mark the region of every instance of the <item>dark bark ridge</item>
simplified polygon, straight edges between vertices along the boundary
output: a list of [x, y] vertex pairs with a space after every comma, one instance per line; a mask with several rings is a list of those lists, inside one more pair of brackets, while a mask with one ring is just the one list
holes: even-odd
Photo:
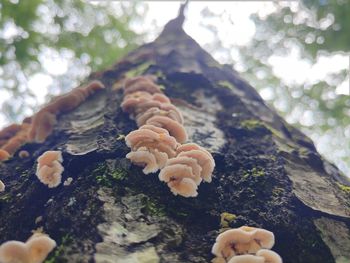
[[[24, 240], [30, 236], [30, 231], [40, 227], [58, 242], [58, 246], [46, 262], [209, 262], [213, 257], [210, 252], [215, 239], [222, 228], [246, 225], [261, 227], [274, 232], [277, 241], [273, 250], [280, 254], [285, 262], [347, 262], [350, 258], [350, 218], [349, 182], [337, 169], [318, 154], [311, 140], [289, 125], [272, 110], [267, 107], [255, 90], [227, 65], [220, 65], [173, 21], [166, 26], [163, 32], [155, 41], [132, 52], [109, 70], [92, 74], [90, 78], [101, 80], [107, 88], [94, 96], [72, 112], [61, 116], [53, 134], [42, 144], [27, 144], [21, 148], [31, 153], [31, 157], [23, 160], [16, 157], [0, 165], [0, 174], [7, 187], [6, 191], [0, 195], [1, 229], [0, 242], [12, 239]], [[120, 108], [122, 91], [114, 88], [127, 76], [136, 76], [142, 74], [151, 74], [156, 75], [166, 94], [183, 113], [190, 139], [211, 151], [216, 161], [213, 182], [209, 184], [201, 184], [197, 198], [186, 198], [172, 195], [165, 184], [159, 182], [156, 174], [144, 175], [139, 167], [133, 166], [124, 158], [129, 149], [122, 138], [136, 128], [136, 124]], [[62, 150], [65, 170], [63, 178], [73, 177], [71, 186], [49, 189], [40, 183], [35, 176], [35, 161], [40, 154], [49, 149]]]

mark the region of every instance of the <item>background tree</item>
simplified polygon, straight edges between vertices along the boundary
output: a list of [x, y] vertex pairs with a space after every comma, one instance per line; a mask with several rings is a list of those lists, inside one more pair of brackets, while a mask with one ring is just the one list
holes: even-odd
[[[252, 18], [256, 27], [256, 32], [251, 42], [245, 46], [234, 45], [224, 48], [218, 32], [218, 27], [209, 27], [217, 37], [217, 42], [207, 44], [207, 48], [211, 53], [220, 52], [226, 54], [226, 63], [232, 63], [235, 67], [260, 93], [268, 103], [272, 106], [291, 123], [298, 126], [315, 141], [320, 152], [336, 163], [345, 174], [349, 174], [350, 152], [350, 114], [348, 109], [350, 104], [349, 92], [349, 65], [339, 69], [334, 72], [320, 76], [301, 80], [289, 78], [285, 75], [296, 75], [285, 70], [282, 76], [278, 68], [281, 64], [274, 65], [277, 55], [283, 63], [290, 63], [292, 59], [283, 59], [284, 56], [294, 57], [299, 63], [295, 67], [309, 68], [314, 67], [316, 72], [317, 65], [330, 61], [336, 69], [340, 57], [348, 61], [350, 39], [349, 18], [347, 14], [350, 10], [349, 1], [329, 1], [305, 0], [296, 2], [281, 2], [275, 3], [275, 10], [268, 15], [255, 14]], [[206, 9], [203, 13], [204, 17], [216, 17], [221, 16]], [[238, 50], [238, 56], [232, 57], [232, 50]], [[298, 69], [290, 67], [290, 72]], [[318, 72], [323, 70], [319, 67]]]
[[[24, 1], [3, 0], [0, 5], [0, 70], [2, 94], [8, 100], [2, 101], [2, 112], [9, 121], [21, 121], [23, 117], [33, 112], [43, 100], [38, 101], [38, 94], [47, 94], [51, 96], [68, 91], [91, 72], [112, 64], [115, 60], [134, 48], [141, 39], [128, 27], [132, 21], [137, 21], [140, 17], [136, 9], [137, 4], [125, 2], [116, 6], [107, 1], [95, 5], [90, 2], [77, 0], [69, 1], [38, 0]], [[47, 81], [51, 83], [47, 92], [41, 90], [37, 91], [28, 88], [28, 82], [36, 76], [41, 77], [41, 81]], [[70, 72], [69, 77], [61, 73], [66, 71]]]

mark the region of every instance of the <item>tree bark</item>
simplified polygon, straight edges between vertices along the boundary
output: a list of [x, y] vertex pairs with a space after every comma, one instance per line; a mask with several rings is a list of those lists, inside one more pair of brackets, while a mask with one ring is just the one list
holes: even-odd
[[[311, 140], [287, 123], [265, 104], [256, 91], [233, 71], [231, 66], [219, 64], [181, 29], [181, 17], [168, 23], [161, 35], [153, 42], [140, 47], [108, 70], [92, 74], [89, 79], [100, 79], [106, 86], [105, 90], [96, 94], [74, 111], [61, 116], [53, 134], [42, 144], [28, 144], [21, 147], [31, 153], [31, 158], [21, 159], [16, 156], [0, 165], [0, 174], [7, 187], [5, 192], [0, 195], [0, 242], [14, 239], [24, 241], [31, 235], [31, 230], [41, 228], [58, 242], [58, 246], [50, 255], [46, 262], [149, 262], [210, 262], [212, 258], [211, 248], [220, 230], [245, 225], [261, 227], [274, 232], [277, 241], [273, 250], [280, 254], [285, 263], [350, 262], [350, 194], [349, 181], [331, 164], [318, 154]], [[197, 198], [185, 198], [173, 195], [165, 184], [159, 181], [157, 174], [144, 175], [141, 168], [130, 164], [124, 157], [129, 150], [122, 137], [136, 128], [136, 124], [120, 108], [122, 97], [121, 83], [126, 76], [134, 76], [142, 74], [152, 74], [158, 76], [158, 83], [164, 87], [164, 92], [183, 113], [190, 141], [200, 144], [212, 153], [216, 162], [213, 182], [201, 184]], [[64, 179], [72, 176], [73, 184], [50, 189], [39, 182], [35, 175], [36, 160], [45, 150], [63, 150]]]

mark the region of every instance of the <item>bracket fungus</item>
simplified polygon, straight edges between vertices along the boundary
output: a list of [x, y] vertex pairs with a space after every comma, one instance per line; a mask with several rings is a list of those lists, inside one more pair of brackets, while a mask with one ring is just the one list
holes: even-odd
[[105, 88], [102, 82], [95, 80], [83, 86], [74, 89], [66, 94], [59, 96], [55, 98], [43, 108], [33, 116], [33, 120], [28, 134], [29, 140], [41, 143], [45, 141], [48, 136], [53, 132], [54, 125], [56, 124], [58, 115], [72, 110], [79, 106], [83, 102], [90, 96], [99, 90]]
[[8, 152], [2, 149], [0, 149], [0, 161], [4, 161], [8, 160], [11, 156]]
[[198, 195], [197, 189], [202, 180], [207, 182], [211, 182], [211, 178], [215, 165], [215, 161], [209, 152], [196, 144], [192, 143], [181, 145], [186, 142], [188, 138], [187, 133], [183, 125], [184, 121], [182, 114], [171, 102], [169, 98], [163, 94], [158, 86], [154, 83], [154, 79], [150, 76], [138, 76], [138, 77], [127, 79], [124, 86], [124, 98], [121, 106], [124, 112], [128, 112], [140, 128], [129, 133], [125, 138], [127, 146], [133, 150], [125, 156], [133, 163], [144, 167], [143, 172], [146, 174], [154, 172], [160, 169], [159, 180], [166, 182], [173, 194], [188, 197], [194, 197]]
[[26, 242], [14, 241], [8, 241], [4, 243], [0, 246], [0, 263], [42, 263], [50, 252], [56, 247], [56, 242], [47, 235], [42, 233], [34, 233]]
[[282, 263], [282, 259], [281, 258], [276, 252], [266, 249], [261, 249], [254, 255], [249, 255], [251, 254], [233, 256], [228, 262], [229, 263]]
[[152, 117], [146, 121], [146, 124], [152, 125], [163, 128], [169, 131], [170, 135], [174, 137], [179, 143], [182, 143], [186, 142], [187, 138], [187, 134], [183, 125], [182, 125], [178, 122], [168, 117], [164, 116], [154, 116]]
[[61, 164], [63, 161], [61, 151], [46, 151], [38, 158], [37, 162], [38, 162], [36, 174], [39, 180], [44, 184], [48, 185], [49, 188], [53, 188], [58, 186], [61, 182], [62, 176], [60, 175], [64, 172], [64, 168]]
[[212, 181], [212, 174], [214, 170], [215, 166], [215, 163], [214, 159], [210, 153], [202, 147], [197, 144], [193, 143], [189, 143], [181, 145], [177, 148], [177, 156], [179, 157], [183, 157], [192, 158], [196, 160], [201, 168], [201, 176], [203, 180], [209, 183]]
[[274, 244], [274, 234], [267, 230], [253, 227], [243, 226], [236, 229], [231, 229], [219, 234], [213, 247], [212, 248], [212, 253], [218, 257], [223, 258], [230, 263], [241, 263], [245, 262], [254, 263], [281, 263], [282, 261], [278, 254], [270, 250]]
[[10, 158], [18, 149], [28, 141], [28, 133], [30, 126], [30, 124], [24, 122], [21, 124], [14, 124], [4, 129], [0, 132], [3, 136], [1, 141], [0, 156], [0, 161], [6, 160]]
[[159, 87], [153, 82], [153, 77], [149, 75], [147, 76], [138, 76], [133, 78], [129, 78], [125, 81], [124, 88], [124, 95], [140, 91], [144, 91], [149, 93], [152, 94], [157, 93], [161, 93], [161, 91]]
[[145, 174], [155, 172], [159, 169], [163, 168], [168, 158], [174, 157], [176, 153], [177, 142], [174, 138], [170, 136], [167, 130], [157, 127], [150, 125], [144, 125], [137, 130], [130, 132], [125, 138], [126, 144], [133, 150], [125, 156], [134, 163], [138, 165], [145, 166], [144, 170], [143, 170]]
[[198, 195], [197, 188], [202, 181], [211, 182], [211, 178], [215, 165], [214, 160], [210, 153], [198, 145], [193, 143], [184, 144], [177, 147], [177, 157], [168, 160], [165, 166], [161, 171], [159, 175], [159, 179], [167, 183], [171, 190], [175, 195], [179, 194], [185, 197], [194, 197]]

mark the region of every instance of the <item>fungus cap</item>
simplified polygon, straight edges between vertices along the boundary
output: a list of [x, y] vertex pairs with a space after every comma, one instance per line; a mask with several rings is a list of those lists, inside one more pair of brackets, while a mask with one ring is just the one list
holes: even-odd
[[196, 160], [197, 159], [195, 159], [188, 157], [174, 157], [176, 158], [169, 159], [166, 164], [166, 166], [172, 166], [170, 165], [180, 164], [189, 166], [191, 169], [193, 177], [193, 179], [198, 186], [201, 183], [202, 179], [200, 175], [201, 175], [201, 172], [202, 168], [201, 168]]
[[187, 135], [186, 131], [182, 125], [176, 121], [173, 120], [168, 117], [162, 116], [155, 116], [149, 119], [148, 119], [146, 123], [149, 124], [163, 128], [169, 131], [169, 134], [175, 138], [179, 143], [184, 143], [187, 139]]
[[202, 167], [201, 176], [205, 182], [210, 182], [212, 181], [212, 174], [214, 170], [215, 167], [215, 163], [213, 159], [208, 156], [207, 152], [206, 152], [201, 149], [202, 150], [197, 150], [183, 151], [178, 154], [179, 157], [186, 156], [197, 160], [198, 164]]
[[176, 180], [168, 182], [168, 185], [172, 193], [175, 195], [179, 194], [180, 195], [184, 197], [194, 197], [198, 195], [197, 188], [198, 188], [197, 185], [192, 179], [188, 178], [184, 178], [180, 180]]
[[29, 252], [28, 248], [25, 243], [18, 241], [8, 241], [0, 245], [0, 262], [3, 263], [28, 263], [29, 261]]
[[47, 256], [56, 246], [56, 242], [47, 235], [38, 233], [37, 233], [30, 237], [26, 243], [27, 249], [28, 247], [29, 253], [30, 263], [40, 263], [44, 261]]
[[229, 263], [267, 263], [264, 258], [259, 256], [253, 255], [239, 255], [231, 258], [228, 262]]
[[174, 165], [165, 166], [159, 174], [160, 181], [167, 182], [171, 190], [175, 195], [179, 194], [185, 197], [197, 196], [197, 184], [195, 181], [195, 177], [190, 166], [183, 164], [172, 164]]
[[255, 254], [258, 256], [260, 256], [264, 258], [265, 259], [264, 263], [282, 263], [282, 259], [276, 252], [266, 249], [261, 249]]
[[37, 167], [36, 174], [39, 180], [44, 184], [46, 184], [49, 188], [53, 188], [58, 186], [61, 183], [62, 175], [64, 168], [61, 164], [63, 160], [61, 151], [45, 151], [37, 160], [38, 164]]
[[62, 153], [61, 151], [45, 151], [37, 160], [37, 161], [40, 167], [45, 165], [50, 166], [54, 161], [63, 162]]
[[157, 161], [155, 157], [152, 153], [147, 150], [140, 150], [136, 151], [133, 151], [127, 154], [126, 157], [128, 159], [133, 163], [140, 166], [144, 166], [143, 173], [147, 174], [156, 172], [159, 168]]
[[161, 91], [159, 87], [154, 83], [151, 77], [147, 76], [137, 76], [139, 77], [130, 78], [125, 81], [124, 88], [124, 94], [128, 94], [133, 93], [139, 91], [146, 91], [152, 94], [157, 93], [161, 93]]
[[148, 125], [147, 127], [142, 127], [137, 130], [130, 132], [125, 138], [126, 144], [134, 151], [141, 147], [145, 147], [151, 149], [151, 148], [156, 149], [160, 152], [164, 152], [170, 157], [175, 156], [175, 150], [177, 146], [176, 140], [165, 132], [161, 133], [162, 130], [157, 130], [158, 132], [154, 131], [158, 128], [152, 128]]
[[58, 186], [61, 183], [62, 177], [61, 175], [64, 170], [63, 166], [59, 163], [55, 160], [51, 166], [43, 165], [37, 172], [36, 174], [39, 180], [50, 188], [54, 188]]
[[4, 161], [7, 160], [11, 157], [9, 153], [6, 151], [2, 149], [0, 149], [0, 161]]
[[138, 126], [140, 126], [144, 125], [147, 121], [149, 119], [153, 117], [154, 116], [164, 116], [169, 118], [181, 124], [183, 123], [183, 119], [181, 114], [180, 113], [173, 110], [164, 110], [160, 109], [157, 107], [152, 107], [141, 113], [137, 115], [136, 116], [136, 122]]
[[273, 233], [264, 229], [257, 228], [251, 227], [243, 226], [236, 229], [231, 229], [224, 232], [219, 235], [216, 239], [216, 241], [212, 249], [212, 253], [219, 257], [229, 258], [237, 254], [255, 253], [262, 248], [266, 248], [270, 249], [274, 243], [274, 237]]

